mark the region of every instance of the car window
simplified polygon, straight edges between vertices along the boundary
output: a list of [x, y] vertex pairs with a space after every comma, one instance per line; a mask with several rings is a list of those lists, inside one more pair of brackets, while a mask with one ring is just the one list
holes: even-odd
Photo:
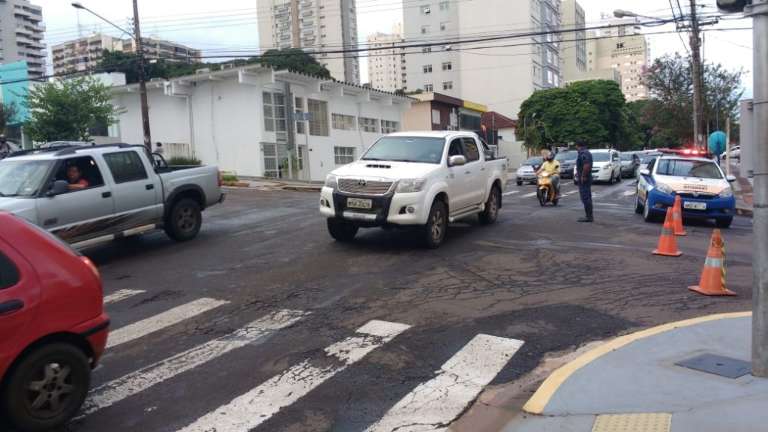
[[449, 149], [449, 157], [454, 156], [464, 155], [463, 145], [462, 147], [461, 139], [454, 139], [451, 143]]
[[561, 162], [566, 161], [571, 161], [576, 160], [577, 156], [577, 152], [569, 151], [565, 151], [557, 154], [555, 158], [556, 160]]
[[18, 284], [20, 277], [19, 271], [15, 264], [6, 256], [0, 251], [0, 290], [9, 288]]
[[[55, 180], [62, 180], [67, 182], [70, 186], [70, 192], [86, 189], [104, 186], [103, 177], [94, 159], [89, 156], [79, 157], [69, 158], [62, 161], [56, 171]], [[82, 186], [75, 189], [76, 185]]]
[[114, 180], [117, 184], [147, 179], [148, 178], [146, 170], [138, 154], [133, 151], [124, 151], [120, 152], [104, 154], [104, 158], [112, 174]]
[[477, 161], [481, 158], [480, 157], [479, 149], [475, 140], [471, 138], [466, 137], [462, 139], [464, 147], [464, 152], [468, 162], [472, 162]]
[[648, 164], [647, 169], [652, 173], [654, 169], [655, 164], [657, 159], [655, 156], [653, 159], [648, 162]]
[[670, 159], [661, 159], [656, 174], [661, 175], [685, 177], [691, 177], [709, 179], [723, 179], [722, 175], [715, 162], [705, 161]]
[[594, 162], [606, 162], [610, 161], [610, 158], [609, 153], [605, 152], [592, 152]]
[[526, 165], [537, 166], [542, 164], [543, 160], [543, 158], [539, 157], [532, 157], [534, 158], [530, 158], [523, 164]]

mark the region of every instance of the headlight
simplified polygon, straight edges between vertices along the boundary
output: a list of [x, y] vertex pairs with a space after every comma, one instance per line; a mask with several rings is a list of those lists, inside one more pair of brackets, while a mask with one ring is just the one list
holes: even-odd
[[338, 187], [338, 183], [337, 176], [336, 176], [332, 174], [328, 174], [325, 181], [325, 186], [330, 188], [337, 189]]
[[404, 179], [399, 181], [397, 186], [396, 193], [410, 193], [419, 192], [423, 189], [426, 184], [426, 179]]
[[719, 197], [724, 198], [728, 198], [733, 196], [733, 189], [730, 187], [726, 187], [720, 192]]
[[657, 183], [656, 185], [656, 189], [657, 189], [661, 192], [666, 194], [673, 195], [674, 191], [670, 186], [663, 183]]

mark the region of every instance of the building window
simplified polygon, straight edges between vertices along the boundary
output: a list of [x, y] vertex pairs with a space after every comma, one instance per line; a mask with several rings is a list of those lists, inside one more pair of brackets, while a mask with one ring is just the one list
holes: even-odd
[[430, 26], [426, 25], [421, 27], [421, 33], [424, 34], [428, 34]]
[[452, 70], [452, 62], [445, 62], [443, 63], [442, 64], [442, 70], [444, 71], [448, 71]]
[[308, 99], [308, 111], [310, 114], [311, 118], [309, 122], [309, 134], [315, 136], [329, 136], [328, 111], [327, 106], [327, 102], [318, 100]]
[[434, 88], [432, 84], [425, 84], [424, 87], [424, 91], [429, 92], [433, 92], [434, 90]]
[[[296, 119], [302, 118], [305, 108], [304, 103], [304, 99], [300, 97], [296, 97], [294, 104], [296, 116]], [[301, 135], [306, 134], [306, 123], [301, 120], [295, 120], [296, 133]]]
[[277, 93], [263, 92], [263, 104], [264, 114], [265, 130], [269, 132], [284, 132], [287, 130], [286, 117], [286, 111], [284, 95], [281, 93]]
[[355, 147], [334, 147], [334, 160], [336, 165], [345, 165], [354, 162], [355, 158]]
[[372, 133], [379, 133], [379, 124], [378, 120], [373, 118], [359, 117], [359, 126], [362, 131]]
[[432, 73], [432, 66], [431, 64], [429, 65], [424, 65], [423, 68], [423, 73]]
[[382, 120], [381, 121], [382, 133], [386, 134], [398, 132], [399, 130], [399, 122], [394, 121]]
[[342, 130], [356, 130], [355, 123], [355, 117], [353, 116], [333, 113], [332, 116], [332, 125], [333, 129]]
[[452, 90], [453, 88], [453, 82], [451, 81], [446, 81], [448, 82], [443, 82], [443, 90]]
[[430, 53], [432, 52], [432, 48], [430, 47], [425, 47], [423, 48], [422, 49], [422, 53]]
[[440, 25], [440, 29], [441, 31], [445, 31], [447, 28], [449, 23], [447, 22], [441, 22]]
[[442, 1], [439, 3], [439, 7], [441, 11], [445, 11], [449, 10], [450, 6], [450, 2], [448, 1]]
[[422, 5], [420, 8], [422, 14], [427, 15], [431, 13], [431, 9], [430, 5]]
[[441, 114], [439, 110], [433, 109], [431, 114], [432, 116], [432, 123], [435, 125], [440, 125], [441, 123]]

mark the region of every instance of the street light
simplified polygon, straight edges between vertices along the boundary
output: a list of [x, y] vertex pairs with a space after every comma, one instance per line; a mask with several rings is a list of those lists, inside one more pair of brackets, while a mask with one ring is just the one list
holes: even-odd
[[114, 27], [131, 38], [136, 43], [136, 52], [138, 63], [138, 72], [140, 95], [142, 122], [145, 147], [150, 151], [152, 150], [150, 126], [148, 108], [148, 101], [144, 66], [145, 62], [142, 39], [140, 29], [140, 25], [137, 0], [133, 0], [134, 24], [134, 32], [132, 33], [124, 29], [90, 9], [86, 7], [80, 2], [74, 2], [70, 5], [79, 10], [84, 10], [92, 14], [98, 18]]

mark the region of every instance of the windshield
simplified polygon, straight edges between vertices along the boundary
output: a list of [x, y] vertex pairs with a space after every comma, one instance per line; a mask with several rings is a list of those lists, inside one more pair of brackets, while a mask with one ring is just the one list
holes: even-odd
[[620, 159], [623, 161], [632, 161], [634, 156], [634, 154], [632, 153], [624, 153], [620, 154]]
[[593, 155], [593, 161], [596, 162], [605, 162], [610, 160], [610, 156], [608, 152], [594, 152]]
[[564, 151], [566, 152], [561, 152], [556, 155], [556, 160], [561, 162], [563, 161], [567, 161], [576, 160], [578, 155], [577, 152], [571, 151]]
[[441, 138], [394, 136], [380, 138], [366, 153], [361, 160], [370, 161], [396, 161], [437, 164], [441, 163], [445, 140]]
[[654, 160], [655, 159], [661, 155], [659, 154], [650, 154], [643, 156], [641, 161], [642, 161], [643, 164], [647, 164]]
[[14, 196], [27, 197], [33, 196], [37, 194], [46, 178], [52, 163], [51, 161], [26, 160], [6, 160], [0, 162], [0, 197], [12, 197]]
[[722, 174], [716, 164], [712, 162], [706, 161], [667, 159], [663, 159], [659, 161], [656, 173], [660, 175], [701, 178], [708, 179], [723, 179]]
[[543, 161], [543, 158], [539, 157], [532, 157], [534, 158], [530, 158], [523, 164], [525, 165], [529, 165], [534, 166], [541, 165]]

